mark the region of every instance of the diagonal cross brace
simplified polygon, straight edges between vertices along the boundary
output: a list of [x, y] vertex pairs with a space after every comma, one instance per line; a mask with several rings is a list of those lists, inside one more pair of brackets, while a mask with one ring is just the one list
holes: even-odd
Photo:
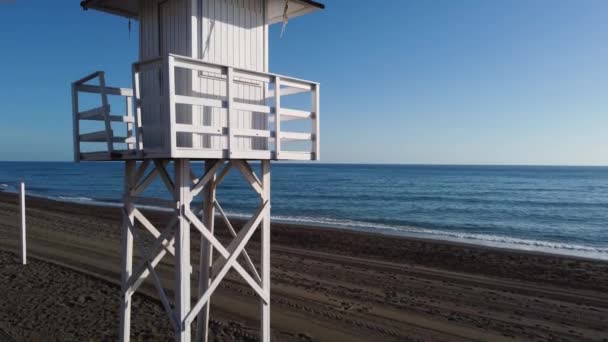
[[[237, 237], [237, 234], [230, 221], [217, 200], [215, 200], [214, 205], [218, 211], [226, 226], [233, 237]], [[249, 269], [253, 273], [257, 283], [261, 283], [261, 278], [250, 257], [247, 250], [243, 250], [243, 254], [246, 260]]]
[[145, 173], [148, 167], [151, 162], [151, 160], [147, 159], [143, 161], [139, 167], [136, 173], [135, 179], [135, 183], [139, 182], [141, 180]]
[[[156, 267], [160, 262], [169, 249], [165, 246], [172, 246], [174, 242], [174, 237], [168, 239], [169, 236], [178, 220], [178, 216], [174, 215], [161, 234], [156, 240], [151, 249], [155, 252], [155, 256], [152, 260], [145, 259], [139, 264], [136, 270], [127, 281], [128, 286], [126, 292], [128, 295], [132, 295], [149, 275], [149, 271], [146, 266], [146, 262], [149, 261], [152, 267]], [[165, 245], [162, 244], [166, 241]]]
[[[218, 259], [215, 264], [221, 263], [230, 258], [235, 249], [235, 246], [242, 241], [245, 236], [256, 229], [263, 216], [266, 205], [264, 205], [259, 210], [245, 225], [234, 240], [232, 242], [228, 250], [208, 231], [203, 223], [195, 216], [190, 212], [186, 212], [186, 216], [190, 221], [202, 234], [218, 251], [224, 259]], [[244, 269], [239, 263], [234, 263], [232, 266], [260, 297], [265, 301], [266, 301], [267, 296], [260, 286]]]
[[[255, 290], [258, 295], [264, 302], [268, 303], [269, 299], [267, 294], [246, 272], [236, 261], [237, 257], [239, 256], [264, 217], [267, 210], [269, 210], [269, 204], [267, 200], [262, 206], [257, 213], [241, 230], [238, 235], [229, 246], [230, 252], [223, 247], [215, 238], [209, 240], [225, 259], [216, 261], [222, 263], [221, 269], [211, 283], [206, 291], [200, 298], [188, 314], [182, 324], [186, 325], [191, 324], [198, 313], [208, 301], [210, 297], [232, 266], [242, 276], [249, 279], [248, 284]], [[196, 217], [192, 217], [195, 219], [190, 221], [198, 229], [202, 232], [206, 230], [204, 226]], [[192, 218], [191, 213], [187, 213], [188, 220]], [[208, 234], [203, 233], [206, 238]], [[217, 241], [214, 244], [213, 240]]]
[[153, 283], [158, 292], [160, 296], [161, 302], [175, 330], [179, 327], [177, 317], [176, 319], [175, 313], [170, 304], [163, 287], [161, 282], [154, 268], [150, 262], [150, 254], [147, 247], [143, 243], [141, 237], [129, 220], [128, 225], [129, 229], [134, 237], [134, 241], [137, 245], [142, 251], [145, 265], [147, 270], [152, 276]]
[[155, 160], [154, 162], [162, 180], [170, 193], [173, 194], [174, 199], [178, 200], [175, 197], [175, 186], [173, 182], [167, 172], [165, 166], [166, 164], [162, 163], [161, 161], [157, 161]]
[[233, 167], [233, 165], [234, 165], [232, 161], [229, 161], [218, 176], [217, 177], [215, 181], [215, 185], [216, 187], [221, 184], [226, 176]]
[[[130, 191], [130, 196], [137, 196], [143, 192], [154, 180], [160, 173], [162, 178], [170, 193], [174, 194], [174, 186], [167, 173], [165, 167], [168, 161], [155, 161], [155, 165], [153, 169]], [[145, 169], [139, 171], [143, 176]], [[142, 168], [144, 165], [142, 163]]]
[[263, 193], [263, 188], [261, 183], [257, 176], [256, 176], [254, 171], [250, 168], [248, 164], [240, 160], [234, 160], [233, 162], [240, 172], [250, 184], [255, 191], [261, 196]]
[[215, 175], [218, 169], [223, 165], [223, 161], [219, 160], [218, 159], [213, 165], [205, 174], [204, 176], [195, 183], [193, 188], [191, 190], [190, 196], [193, 198], [197, 196], [203, 189], [204, 187]]
[[[167, 240], [167, 238], [159, 239], [161, 234], [155, 227], [137, 208], [133, 208], [133, 213], [136, 219], [154, 236], [157, 241], [155, 241], [156, 246], [160, 242], [166, 251], [175, 256], [174, 242], [174, 238]], [[168, 226], [172, 227], [176, 224], [178, 219], [177, 214], [176, 214], [169, 220]], [[192, 269], [190, 266], [190, 273], [192, 273]]]
[[[157, 239], [162, 235], [155, 227], [137, 208], [133, 208], [133, 213], [136, 219]], [[174, 256], [175, 252], [173, 246], [166, 240], [160, 242], [165, 248], [165, 249]], [[175, 214], [170, 221], [176, 219]], [[172, 226], [176, 223], [174, 223], [170, 226]]]

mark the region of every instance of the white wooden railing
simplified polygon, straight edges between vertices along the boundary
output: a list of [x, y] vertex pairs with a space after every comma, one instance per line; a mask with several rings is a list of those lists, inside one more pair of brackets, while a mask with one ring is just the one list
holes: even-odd
[[[135, 119], [132, 112], [133, 104], [133, 92], [131, 89], [110, 87], [106, 86], [104, 72], [97, 71], [78, 80], [72, 83], [73, 140], [74, 144], [74, 160], [89, 159], [98, 160], [111, 159], [117, 150], [114, 146], [115, 143], [126, 144], [127, 149], [119, 153], [132, 152], [136, 151], [135, 123]], [[100, 106], [81, 111], [79, 100], [81, 93], [100, 94]], [[110, 106], [108, 96], [119, 96], [124, 97], [126, 114], [122, 115], [112, 115]], [[81, 123], [82, 121], [103, 122], [103, 128], [99, 130], [85, 133], [81, 132]], [[81, 142], [88, 143], [101, 143], [105, 144], [105, 149], [94, 151], [82, 152]], [[115, 136], [112, 124], [116, 122], [126, 124], [126, 137]], [[95, 85], [89, 84], [96, 79], [99, 81]]]
[[[308, 160], [318, 160], [320, 156], [319, 105], [320, 87], [318, 83], [269, 73], [241, 69], [215, 64], [177, 55], [170, 54], [165, 57], [133, 64], [133, 89], [106, 87], [104, 72], [96, 72], [72, 83], [74, 139], [74, 160], [113, 160], [131, 158], [249, 159]], [[81, 111], [79, 107], [79, 97], [81, 93], [100, 94], [101, 106]], [[112, 116], [108, 99], [109, 95], [125, 97], [126, 113]], [[102, 129], [85, 133], [81, 132], [82, 121], [103, 123]], [[81, 143], [104, 143], [104, 151], [81, 151]], [[112, 125], [117, 122], [126, 124], [126, 137], [116, 137]], [[291, 108], [287, 105], [293, 96], [298, 94], [298, 105], [306, 109]], [[126, 149], [115, 148], [116, 143], [126, 144]], [[206, 117], [212, 117], [209, 123], [205, 123]]]
[[[320, 156], [319, 126], [319, 95], [320, 87], [318, 83], [274, 74], [234, 68], [176, 55], [170, 54], [165, 57], [133, 64], [133, 75], [136, 117], [140, 119], [145, 114], [143, 104], [154, 102], [164, 108], [162, 115], [168, 115], [169, 128], [165, 131], [165, 141], [170, 143], [171, 157], [196, 158], [271, 159], [300, 160], [318, 160]], [[226, 111], [225, 124], [206, 125], [177, 122], [177, 105], [202, 108], [215, 108]], [[177, 143], [178, 137], [185, 134], [214, 136], [223, 138], [220, 146], [205, 148], [201, 147], [181, 146]], [[266, 114], [266, 127], [261, 129], [244, 126], [237, 119], [237, 113]], [[288, 108], [284, 104], [284, 98], [296, 94], [310, 94], [310, 107], [306, 110]], [[150, 72], [156, 72], [159, 91], [153, 98], [144, 91], [142, 99], [143, 75]], [[255, 101], [249, 101], [239, 97], [238, 90], [253, 84], [263, 89], [263, 97]], [[197, 78], [210, 79], [222, 88], [220, 92], [213, 92], [202, 89], [191, 89], [191, 84], [196, 84]], [[287, 131], [281, 125], [290, 120], [309, 121], [310, 125], [307, 131]], [[262, 139], [266, 141], [266, 148], [239, 148], [239, 139]], [[283, 148], [285, 144], [292, 141], [298, 141], [310, 145], [304, 150]], [[145, 124], [137, 135], [146, 134], [147, 130]], [[186, 90], [180, 89], [186, 81]], [[144, 137], [138, 137], [137, 141], [142, 141]], [[182, 69], [182, 73], [177, 73], [177, 69]], [[183, 70], [187, 70], [185, 80]], [[142, 149], [147, 150], [145, 143]]]

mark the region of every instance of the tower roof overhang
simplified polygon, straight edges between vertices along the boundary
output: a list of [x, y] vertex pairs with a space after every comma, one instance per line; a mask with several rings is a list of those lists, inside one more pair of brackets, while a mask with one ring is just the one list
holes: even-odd
[[[138, 0], [85, 0], [80, 3], [84, 10], [91, 9], [125, 17], [134, 19], [138, 19], [139, 13]], [[297, 17], [319, 10], [324, 9], [325, 5], [319, 2], [311, 0], [288, 0], [289, 4], [287, 14], [289, 18]], [[285, 5], [285, 0], [268, 0], [268, 19], [269, 25], [283, 21]]]

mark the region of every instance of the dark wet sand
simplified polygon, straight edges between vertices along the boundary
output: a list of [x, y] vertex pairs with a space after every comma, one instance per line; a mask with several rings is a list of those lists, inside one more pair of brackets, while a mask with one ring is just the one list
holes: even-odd
[[[273, 338], [277, 341], [342, 341], [473, 340], [484, 341], [517, 340], [608, 340], [608, 262], [407, 238], [400, 238], [330, 229], [272, 224], [272, 312]], [[73, 204], [30, 198], [28, 202], [28, 236], [30, 263], [22, 267], [15, 253], [18, 245], [19, 219], [15, 195], [0, 194], [0, 268], [0, 341], [112, 341], [118, 338], [120, 209]], [[212, 301], [212, 330], [215, 341], [256, 340], [258, 307], [252, 293], [233, 272]], [[135, 297], [132, 328], [134, 341], [172, 340], [170, 327], [152, 286], [146, 283], [142, 294]], [[161, 265], [160, 272], [170, 295], [172, 286], [170, 261], [168, 257]], [[166, 218], [166, 214], [154, 213], [149, 216], [160, 226]], [[219, 221], [216, 228], [224, 242], [228, 236]], [[258, 261], [255, 242], [249, 251], [253, 259]], [[196, 256], [197, 244], [194, 240], [192, 255]]]

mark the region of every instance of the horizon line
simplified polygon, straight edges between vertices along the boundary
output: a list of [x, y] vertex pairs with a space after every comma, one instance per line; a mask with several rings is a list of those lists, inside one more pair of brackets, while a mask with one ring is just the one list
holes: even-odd
[[[398, 166], [486, 166], [495, 167], [499, 166], [506, 167], [585, 167], [608, 167], [608, 164], [598, 164], [594, 165], [586, 164], [516, 164], [500, 163], [494, 164], [460, 163], [411, 163], [369, 162], [333, 162], [311, 161], [274, 161], [283, 164], [306, 164], [329, 165], [375, 165]], [[73, 163], [78, 164], [77, 162], [66, 160], [0, 160], [0, 163], [4, 162], [9, 163]], [[78, 162], [81, 163], [109, 163], [124, 162], [120, 160], [114, 161], [92, 161]], [[193, 162], [201, 162], [205, 160], [190, 160]], [[253, 162], [257, 162], [259, 160], [252, 160]]]

